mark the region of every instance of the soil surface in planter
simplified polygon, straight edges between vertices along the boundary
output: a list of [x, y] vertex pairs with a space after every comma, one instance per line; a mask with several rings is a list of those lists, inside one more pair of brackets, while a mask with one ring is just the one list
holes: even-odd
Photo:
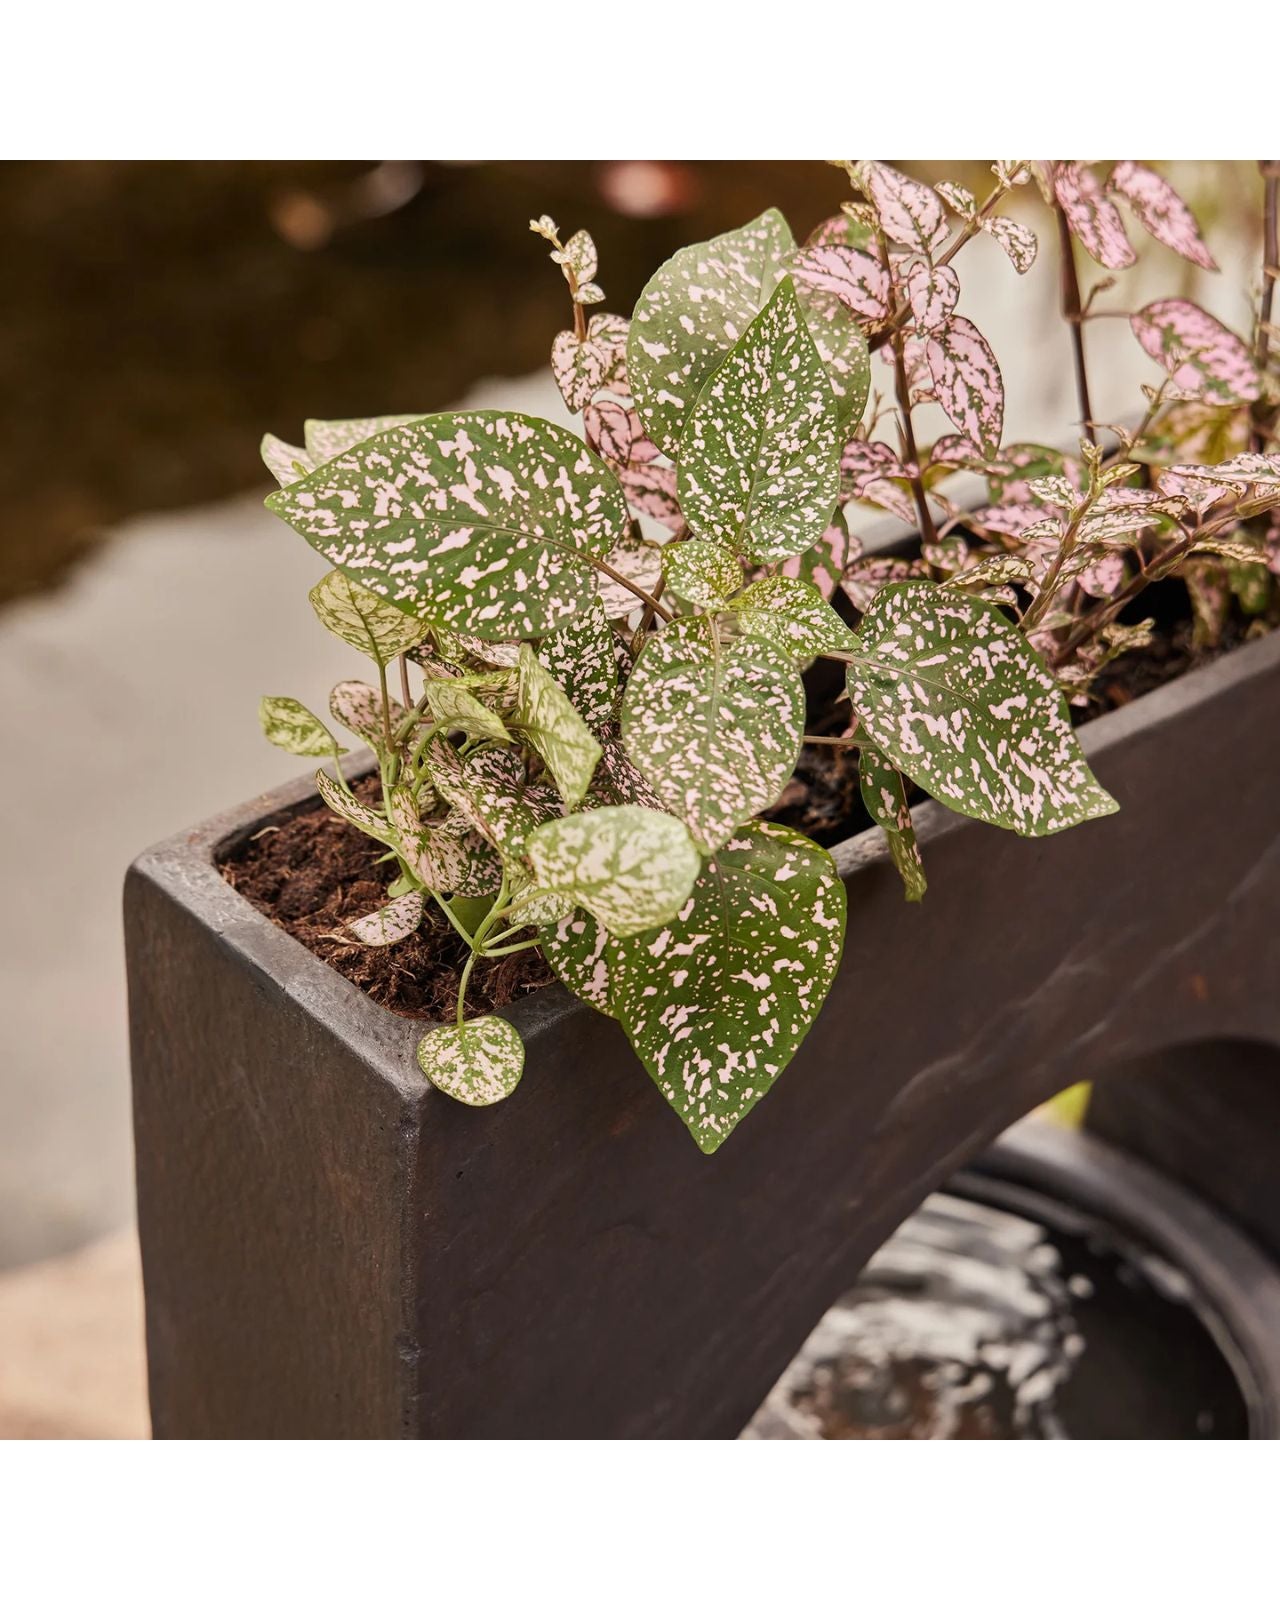
[[[439, 913], [428, 917], [411, 937], [389, 948], [368, 948], [342, 935], [343, 926], [385, 903], [387, 886], [396, 875], [395, 863], [378, 861], [382, 848], [319, 805], [283, 817], [258, 831], [221, 865], [224, 877], [259, 910], [381, 1004], [404, 1017], [425, 1020], [452, 1019], [456, 1009], [458, 977], [467, 954], [466, 946]], [[1125, 621], [1155, 614], [1159, 628], [1149, 648], [1120, 657], [1100, 678], [1089, 704], [1072, 710], [1076, 724], [1087, 722], [1240, 645], [1247, 635], [1246, 621], [1233, 614], [1214, 649], [1194, 648], [1184, 587], [1167, 583], [1155, 609], [1144, 612], [1135, 607]], [[856, 752], [831, 746], [805, 745], [794, 776], [767, 815], [828, 847], [872, 825], [860, 799]], [[477, 964], [468, 987], [465, 1015], [483, 1015], [555, 980], [554, 975], [537, 949]], [[810, 717], [810, 732], [839, 733], [848, 722], [848, 703], [835, 703], [839, 676], [818, 666], [808, 679], [811, 702], [827, 706]], [[370, 776], [355, 785], [365, 799], [377, 799], [378, 780]]]
[[[455, 1015], [459, 974], [468, 952], [461, 938], [439, 914], [427, 917], [417, 932], [392, 947], [369, 948], [343, 936], [343, 926], [384, 904], [397, 866], [379, 860], [383, 848], [319, 805], [289, 814], [257, 831], [221, 867], [224, 878], [266, 916], [388, 1009], [412, 1019], [437, 1020]], [[852, 752], [830, 747], [805, 747], [795, 776], [768, 815], [828, 845], [865, 828], [869, 821], [858, 796], [857, 760]], [[465, 1015], [480, 1016], [556, 980], [540, 951], [530, 949], [502, 959], [478, 962], [467, 987]], [[376, 804], [379, 782], [371, 775], [353, 785], [362, 798]]]

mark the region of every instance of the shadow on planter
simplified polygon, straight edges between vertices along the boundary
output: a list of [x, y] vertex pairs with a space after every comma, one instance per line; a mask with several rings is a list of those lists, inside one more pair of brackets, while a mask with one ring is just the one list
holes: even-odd
[[[315, 802], [308, 777], [157, 847], [132, 867], [125, 890], [139, 1187], [154, 1427], [158, 1436], [736, 1436], [817, 1320], [907, 1214], [1013, 1121], [1064, 1087], [1205, 1038], [1280, 1043], [1280, 990], [1274, 981], [1280, 749], [1269, 735], [1280, 693], [1280, 634], [1273, 634], [1087, 726], [1081, 740], [1096, 775], [1122, 804], [1118, 816], [1033, 842], [923, 803], [914, 812], [932, 883], [924, 907], [907, 905], [880, 838], [863, 834], [834, 848], [850, 897], [845, 959], [824, 1012], [779, 1084], [712, 1159], [699, 1154], [611, 1023], [553, 987], [507, 1010], [527, 1042], [526, 1076], [512, 1100], [474, 1112], [430, 1090], [413, 1060], [421, 1026], [387, 1013], [260, 915], [221, 879], [215, 858], [284, 809]], [[1213, 1074], [1202, 1075], [1199, 1117], [1207, 1148], [1218, 1126], [1269, 1160], [1277, 1119], [1220, 1120]], [[1260, 1236], [1246, 1192], [1236, 1216]], [[1246, 1158], [1220, 1142], [1223, 1164]]]

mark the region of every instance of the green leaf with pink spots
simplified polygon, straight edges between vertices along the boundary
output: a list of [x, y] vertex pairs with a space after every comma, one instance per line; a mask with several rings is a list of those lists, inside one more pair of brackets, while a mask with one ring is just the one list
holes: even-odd
[[843, 440], [837, 402], [789, 278], [782, 283], [705, 386], [687, 420], [681, 440], [678, 468], [679, 501], [689, 526], [698, 535], [731, 546], [757, 562], [774, 562], [812, 548], [830, 524], [839, 488], [839, 457]]
[[524, 1064], [524, 1047], [517, 1031], [505, 1018], [489, 1015], [454, 1026], [436, 1028], [422, 1037], [417, 1051], [420, 1067], [434, 1086], [451, 1097], [469, 1106], [489, 1106], [509, 1097], [519, 1082]]
[[817, 1016], [840, 961], [845, 925], [845, 890], [828, 852], [800, 834], [774, 823], [754, 820], [737, 831], [703, 867], [684, 906], [661, 929], [609, 941], [601, 957], [609, 964], [607, 981], [597, 984], [652, 1078], [705, 1153], [714, 1151], [778, 1080]]
[[514, 413], [475, 411], [433, 415], [355, 445], [305, 478], [271, 495], [266, 504], [359, 587], [434, 625], [483, 639], [502, 640], [546, 634], [590, 601], [595, 591], [595, 567], [624, 536], [629, 525], [625, 501], [616, 477], [579, 439], [558, 425]]
[[993, 604], [927, 583], [908, 582], [891, 584], [878, 593], [857, 630], [846, 681], [852, 705], [868, 737], [900, 771], [949, 808], [1028, 836], [1044, 835], [1116, 811], [1116, 802], [1101, 788], [1084, 759], [1055, 678], [1015, 624]]

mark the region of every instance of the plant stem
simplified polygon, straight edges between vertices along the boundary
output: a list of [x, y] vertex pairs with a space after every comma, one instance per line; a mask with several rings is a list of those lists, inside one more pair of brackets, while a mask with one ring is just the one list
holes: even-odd
[[1055, 203], [1054, 210], [1057, 222], [1060, 254], [1060, 282], [1061, 314], [1071, 328], [1076, 388], [1084, 432], [1090, 444], [1097, 445], [1089, 392], [1084, 343], [1082, 310], [1073, 239], [1065, 211]]
[[403, 706], [407, 711], [412, 706], [412, 699], [408, 674], [408, 655], [403, 653], [399, 657], [399, 671]]
[[[895, 384], [904, 451], [907, 463], [914, 469], [910, 480], [917, 513], [921, 525], [922, 543], [926, 546], [937, 543], [937, 536], [930, 512], [921, 475], [920, 459], [912, 422], [912, 405], [905, 360], [904, 337], [900, 329], [892, 335]], [[891, 318], [896, 321], [899, 311], [896, 282], [892, 273], [887, 243], [883, 234], [878, 234], [878, 247], [880, 260], [890, 284]]]
[[[1280, 161], [1259, 161], [1264, 180], [1263, 259], [1263, 286], [1255, 344], [1255, 360], [1260, 378], [1264, 377], [1268, 363], [1276, 281], [1280, 273], [1280, 219], [1278, 215], [1278, 189], [1280, 185]], [[1271, 434], [1276, 418], [1276, 408], [1254, 403], [1251, 420], [1251, 449], [1262, 453]]]
[[807, 732], [804, 736], [804, 742], [811, 744], [847, 748], [859, 748], [866, 742], [855, 738], [850, 738], [807, 734]]
[[539, 946], [541, 941], [539, 936], [512, 944], [496, 944], [486, 947], [481, 953], [488, 958], [497, 958]]
[[378, 664], [383, 736], [388, 753], [394, 749], [396, 742], [393, 732], [390, 715], [390, 701], [388, 687], [386, 665], [380, 659]]

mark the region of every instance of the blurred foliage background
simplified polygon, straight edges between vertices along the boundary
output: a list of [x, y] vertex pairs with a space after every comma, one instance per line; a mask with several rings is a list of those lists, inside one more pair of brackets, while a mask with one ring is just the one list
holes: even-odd
[[[553, 335], [567, 323], [564, 286], [526, 220], [547, 211], [569, 231], [586, 226], [598, 240], [607, 309], [627, 314], [654, 266], [683, 244], [736, 225], [770, 205], [782, 207], [800, 239], [849, 193], [844, 175], [824, 163], [656, 162], [572, 163], [16, 163], [0, 166], [0, 212], [6, 244], [0, 264], [0, 391], [5, 399], [0, 481], [0, 603], [49, 585], [111, 525], [136, 512], [181, 506], [267, 485], [257, 455], [263, 431], [297, 436], [301, 418], [435, 409], [457, 401], [478, 378], [526, 373], [545, 361]], [[946, 174], [985, 193], [984, 165], [948, 162]], [[941, 167], [903, 162], [919, 176], [941, 176]], [[1197, 202], [1213, 204], [1223, 169]]]

